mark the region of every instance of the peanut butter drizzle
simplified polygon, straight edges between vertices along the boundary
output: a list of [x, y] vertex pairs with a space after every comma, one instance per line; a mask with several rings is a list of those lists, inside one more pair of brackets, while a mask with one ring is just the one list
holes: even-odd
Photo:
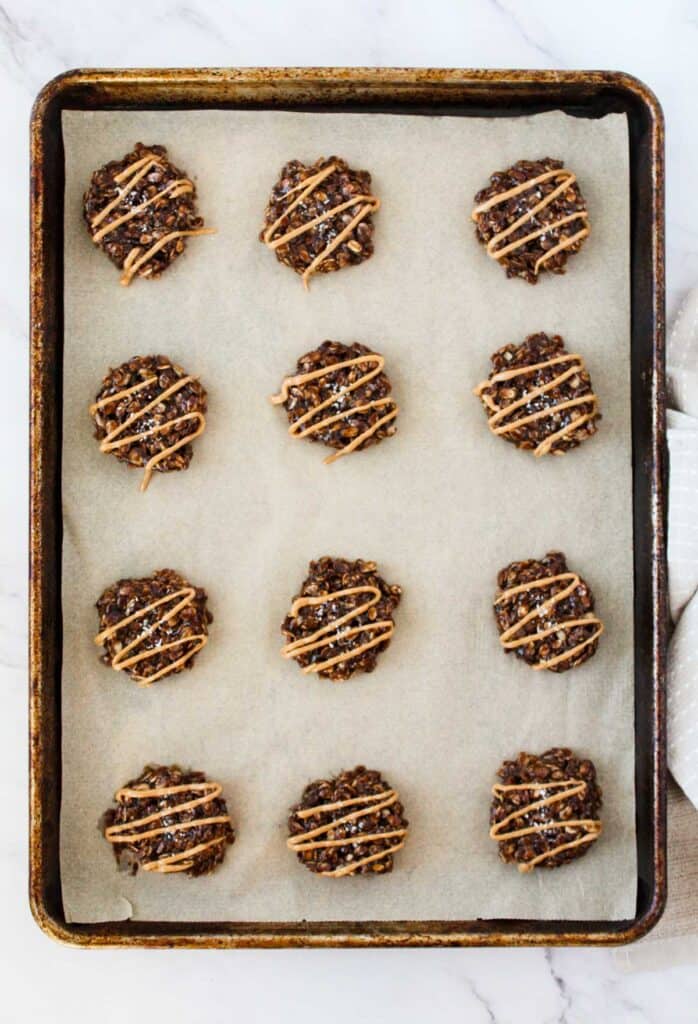
[[[541, 441], [534, 450], [535, 457], [541, 457], [550, 451], [555, 442], [573, 433], [596, 415], [598, 408], [598, 398], [593, 392], [568, 400], [500, 425], [500, 421], [518, 409], [529, 404], [536, 398], [554, 389], [576, 374], [586, 370], [582, 356], [574, 354], [565, 354], [537, 363], [499, 372], [489, 379], [481, 382], [472, 392], [481, 398], [494, 413], [488, 420], [488, 424], [495, 436], [512, 432], [528, 423], [553, 416], [562, 410], [589, 403], [592, 409]], [[545, 384], [538, 386], [507, 406], [498, 406], [487, 392], [494, 384], [570, 361], [574, 364]]]
[[[345, 807], [360, 805], [359, 809], [302, 834], [290, 837], [287, 841], [287, 847], [295, 852], [343, 846], [360, 846], [373, 841], [389, 838], [405, 837], [408, 831], [406, 827], [383, 832], [350, 835], [343, 839], [315, 839], [334, 831], [337, 827], [393, 805], [399, 798], [399, 793], [391, 788], [379, 793], [366, 795], [295, 811], [296, 818], [304, 819]], [[404, 838], [400, 842], [359, 860], [322, 874], [328, 877], [340, 877], [353, 873], [362, 866], [393, 854], [404, 846]]]
[[572, 780], [537, 782], [518, 784], [495, 784], [492, 789], [493, 796], [498, 797], [507, 792], [523, 790], [542, 791], [553, 789], [562, 789], [560, 793], [532, 802], [517, 809], [492, 826], [489, 833], [490, 838], [499, 842], [527, 835], [554, 829], [566, 830], [571, 827], [585, 828], [586, 832], [573, 840], [546, 851], [527, 862], [517, 864], [520, 872], [529, 872], [538, 864], [564, 851], [595, 841], [602, 832], [602, 822], [597, 819], [583, 819], [544, 821], [534, 825], [505, 832], [501, 831], [511, 822], [536, 810], [584, 793], [587, 783], [583, 780]]
[[342, 369], [363, 363], [375, 363], [374, 368], [349, 385], [342, 387], [339, 391], [306, 412], [288, 428], [288, 433], [293, 437], [301, 439], [318, 432], [334, 423], [351, 417], [354, 413], [366, 411], [388, 405], [392, 406], [391, 410], [340, 450], [324, 459], [323, 464], [328, 465], [340, 458], [353, 452], [366, 440], [378, 431], [381, 426], [395, 419], [399, 411], [399, 407], [390, 396], [349, 408], [338, 414], [327, 417], [303, 429], [304, 425], [321, 411], [337, 402], [344, 396], [363, 386], [382, 372], [385, 364], [384, 357], [375, 353], [370, 353], [365, 355], [335, 363], [317, 370], [288, 377], [284, 379], [280, 393], [271, 397], [270, 401], [276, 405], [285, 403], [289, 396], [289, 389], [332, 374]]
[[275, 232], [295, 208], [299, 205], [337, 168], [333, 162], [321, 171], [297, 184], [287, 192], [285, 198], [300, 190], [300, 194], [296, 198], [264, 233], [264, 242], [272, 251], [339, 213], [359, 203], [363, 203], [359, 211], [339, 234], [312, 261], [302, 275], [303, 287], [308, 290], [310, 277], [365, 217], [379, 209], [380, 201], [376, 196], [360, 194], [342, 203], [330, 208], [307, 223], [289, 231], [277, 238], [273, 238]]
[[526, 645], [530, 642], [542, 639], [561, 630], [566, 632], [569, 628], [580, 625], [591, 625], [597, 627], [595, 632], [573, 648], [554, 657], [531, 666], [534, 670], [549, 669], [562, 662], [571, 659], [579, 652], [599, 638], [604, 631], [603, 623], [591, 612], [587, 617], [563, 621], [549, 628], [516, 637], [520, 630], [532, 620], [543, 615], [570, 596], [581, 582], [580, 578], [576, 573], [568, 572], [552, 576], [530, 581], [504, 591], [494, 602], [495, 606], [518, 594], [546, 586], [557, 581], [570, 580], [568, 585], [532, 610], [500, 635], [500, 643], [507, 650]]
[[[117, 184], [124, 183], [117, 196], [91, 219], [90, 224], [91, 228], [97, 228], [107, 216], [123, 202], [138, 183], [153, 167], [163, 166], [154, 154], [150, 153], [129, 165], [113, 178]], [[173, 180], [164, 186], [160, 191], [105, 226], [92, 235], [93, 242], [97, 244], [108, 234], [145, 210], [148, 206], [169, 194], [171, 200], [194, 191], [194, 185], [187, 177]], [[127, 286], [140, 268], [146, 262], [169, 242], [178, 237], [209, 234], [215, 233], [215, 229], [201, 228], [196, 229], [171, 232], [160, 238], [141, 257], [142, 247], [136, 246], [130, 250], [124, 261], [120, 283]]]
[[[136, 843], [141, 840], [179, 831], [184, 831], [204, 825], [232, 822], [229, 815], [193, 819], [140, 832], [136, 830], [153, 822], [207, 804], [220, 796], [222, 789], [220, 783], [204, 782], [146, 789], [138, 789], [125, 787], [117, 791], [114, 799], [121, 804], [126, 798], [146, 800], [156, 797], [173, 795], [182, 792], [204, 791], [201, 797], [164, 807], [159, 811], [135, 820], [110, 826], [105, 830], [105, 836], [110, 843]], [[224, 835], [179, 852], [140, 864], [142, 870], [168, 873], [185, 871], [193, 865], [193, 856], [228, 839]]]
[[140, 268], [145, 263], [169, 242], [179, 237], [190, 236], [208, 235], [217, 233], [215, 228], [199, 228], [201, 229], [180, 230], [169, 233], [162, 237], [142, 255], [136, 259], [141, 247], [134, 247], [126, 257], [123, 267], [124, 272], [119, 282], [124, 286], [128, 286], [134, 276]]
[[[183, 387], [198, 378], [190, 375], [181, 377], [142, 408], [129, 416], [126, 421], [110, 431], [100, 443], [100, 451], [108, 453], [164, 431], [180, 423], [191, 420], [198, 423], [194, 430], [149, 459], [144, 468], [144, 475], [140, 488], [142, 493], [147, 489], [156, 466], [170, 455], [202, 434], [207, 424], [204, 415], [198, 411], [184, 414], [147, 430], [134, 433], [116, 440], [129, 426]], [[93, 416], [101, 408], [116, 403], [132, 394], [157, 382], [157, 377], [150, 377], [137, 384], [98, 401], [90, 406], [89, 412]]]
[[[552, 203], [556, 197], [569, 188], [576, 180], [576, 175], [564, 167], [546, 172], [524, 182], [502, 193], [496, 194], [474, 208], [471, 215], [472, 220], [477, 222], [479, 215], [517, 195], [553, 178], [563, 176], [563, 181], [533, 207], [518, 218], [509, 226], [496, 234], [486, 243], [487, 254], [496, 261], [523, 246], [528, 242], [566, 224], [576, 220], [588, 221], [588, 212], [585, 210], [573, 213], [533, 231], [501, 248], [496, 248], [520, 227]], [[534, 266], [533, 272], [536, 277], [541, 266], [559, 252], [566, 249], [591, 233], [587, 222], [582, 229], [571, 236], [563, 239], [552, 248], [539, 257]]]
[[302, 668], [303, 674], [316, 673], [341, 662], [352, 660], [364, 652], [389, 639], [394, 633], [394, 623], [390, 620], [371, 622], [344, 630], [339, 631], [343, 625], [358, 617], [380, 601], [381, 593], [379, 589], [369, 585], [349, 588], [314, 597], [300, 597], [292, 604], [290, 615], [294, 618], [302, 607], [329, 603], [337, 598], [358, 593], [372, 594], [371, 599], [354, 609], [321, 627], [309, 636], [297, 639], [285, 645], [280, 651], [284, 658], [295, 658], [332, 643], [326, 636], [334, 632], [343, 639], [366, 632], [385, 630], [377, 636], [339, 655], [318, 663], [312, 663]]
[[192, 648], [171, 664], [148, 676], [135, 676], [134, 678], [141, 686], [147, 686], [183, 665], [204, 647], [208, 640], [207, 634], [196, 634], [169, 642], [152, 649], [127, 657], [132, 650], [185, 607], [192, 603], [196, 592], [193, 587], [183, 587], [154, 601], [99, 633], [94, 639], [95, 645], [102, 646], [106, 640], [131, 623], [143, 617], [160, 606], [181, 597], [174, 607], [157, 619], [153, 625], [147, 628], [116, 654], [111, 661], [111, 667], [118, 672], [150, 658], [165, 650], [190, 643], [195, 644]]

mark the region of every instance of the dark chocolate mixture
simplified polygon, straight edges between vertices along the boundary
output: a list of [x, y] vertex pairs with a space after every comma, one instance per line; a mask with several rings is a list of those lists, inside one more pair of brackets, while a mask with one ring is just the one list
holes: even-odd
[[121, 283], [128, 285], [134, 276], [155, 278], [165, 271], [184, 251], [188, 236], [209, 233], [196, 209], [196, 189], [188, 176], [169, 161], [166, 148], [159, 145], [145, 146], [140, 142], [120, 160], [111, 161], [93, 173], [89, 187], [84, 196], [84, 218], [92, 239], [123, 272]]
[[188, 375], [184, 369], [163, 355], [136, 356], [107, 373], [90, 411], [95, 423], [95, 436], [101, 443], [99, 448], [131, 466], [146, 468], [142, 489], [146, 488], [152, 472], [168, 472], [188, 469], [193, 456], [192, 440], [204, 430], [207, 405], [206, 391], [197, 379]]
[[293, 808], [288, 821], [289, 833], [288, 847], [297, 853], [298, 860], [312, 872], [334, 877], [357, 874], [364, 875], [385, 874], [393, 870], [393, 854], [404, 845], [408, 825], [398, 794], [378, 772], [359, 766], [332, 779], [315, 781], [306, 787], [298, 804]]
[[127, 783], [115, 796], [116, 806], [105, 813], [103, 823], [104, 836], [112, 844], [117, 862], [134, 874], [139, 870], [163, 873], [185, 873], [193, 877], [210, 873], [224, 860], [227, 845], [234, 843], [235, 835], [219, 783], [208, 782], [204, 772], [182, 770], [177, 766], [147, 765], [139, 777]]
[[[349, 679], [356, 672], [372, 672], [382, 651], [388, 647], [394, 628], [393, 614], [401, 599], [400, 586], [387, 584], [377, 572], [375, 562], [359, 560], [354, 561], [326, 556], [310, 563], [308, 576], [281, 627], [282, 633], [288, 642], [281, 652], [285, 657], [294, 658], [306, 673], [316, 673], [321, 677], [337, 681]], [[340, 593], [348, 590], [356, 591], [352, 593]]]
[[502, 644], [507, 652], [513, 652], [534, 668], [562, 672], [582, 664], [596, 652], [603, 625], [594, 614], [594, 597], [587, 583], [575, 573], [569, 571], [564, 554], [552, 551], [543, 558], [513, 562], [499, 572], [497, 582], [500, 591], [495, 600], [494, 610]]
[[145, 578], [120, 580], [106, 589], [97, 602], [100, 630], [95, 642], [104, 646], [103, 663], [124, 672], [142, 685], [148, 685], [156, 680], [192, 667], [197, 654], [207, 641], [209, 625], [213, 617], [208, 611], [206, 590], [192, 586], [182, 575], [170, 569], [162, 569]]
[[373, 254], [373, 214], [381, 204], [371, 193], [371, 176], [366, 170], [353, 170], [339, 157], [319, 158], [313, 165], [306, 165], [298, 160], [289, 161], [283, 168], [279, 179], [274, 186], [264, 216], [264, 225], [259, 239], [275, 251], [278, 260], [302, 275], [306, 286], [311, 273], [328, 273], [363, 262]]
[[[506, 170], [491, 175], [489, 185], [476, 194], [472, 217], [476, 225], [476, 238], [486, 247], [489, 254], [503, 266], [508, 277], [520, 277], [534, 285], [542, 271], [563, 274], [569, 257], [579, 251], [589, 231], [586, 204], [572, 171], [565, 169], [562, 161], [546, 157], [535, 161], [521, 160]], [[519, 189], [525, 182], [532, 182], [530, 187]], [[495, 199], [511, 192], [515, 193], [503, 199]]]
[[491, 838], [498, 840], [500, 858], [507, 863], [517, 863], [520, 871], [528, 871], [536, 867], [555, 868], [585, 855], [601, 833], [599, 814], [602, 803], [602, 793], [596, 781], [595, 767], [590, 760], [578, 758], [570, 749], [552, 748], [539, 756], [522, 752], [517, 759], [504, 762], [497, 773], [501, 781], [493, 787], [493, 799], [490, 812]]
[[475, 389], [485, 408], [492, 431], [522, 449], [532, 450], [537, 457], [547, 454], [560, 455], [577, 446], [597, 432], [597, 422], [601, 417], [588, 372], [581, 357], [567, 352], [562, 338], [558, 335], [549, 336], [543, 332], [529, 336], [521, 345], [506, 344], [491, 356], [492, 370], [488, 379]]
[[339, 454], [327, 458], [324, 462], [329, 463], [344, 454], [365, 449], [394, 434], [398, 406], [390, 396], [391, 384], [383, 369], [384, 358], [358, 342], [349, 345], [329, 340], [299, 358], [295, 375], [285, 379], [280, 393], [271, 400], [285, 407], [293, 435], [337, 449]]

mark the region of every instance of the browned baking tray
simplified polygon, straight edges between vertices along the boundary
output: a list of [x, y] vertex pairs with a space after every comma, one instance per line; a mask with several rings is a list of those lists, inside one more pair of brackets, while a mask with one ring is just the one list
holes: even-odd
[[[30, 903], [37, 922], [52, 938], [78, 945], [237, 947], [619, 944], [645, 934], [660, 918], [666, 898], [665, 745], [665, 674], [667, 625], [665, 539], [666, 474], [664, 356], [664, 133], [661, 107], [645, 85], [622, 73], [595, 72], [375, 69], [176, 69], [71, 71], [47, 84], [37, 99], [31, 120], [31, 386], [30, 613]], [[352, 110], [464, 116], [515, 116], [556, 109], [579, 117], [597, 118], [611, 112], [626, 113], [629, 125], [631, 226], [631, 353], [634, 537], [636, 814], [638, 870], [636, 914], [622, 921], [465, 920], [461, 921], [190, 923], [126, 921], [95, 924], [67, 924], [62, 906], [59, 855], [59, 826], [61, 775], [61, 441], [63, 349], [63, 216], [64, 160], [60, 113], [65, 109], [176, 109], [181, 108], [265, 108], [325, 111]]]

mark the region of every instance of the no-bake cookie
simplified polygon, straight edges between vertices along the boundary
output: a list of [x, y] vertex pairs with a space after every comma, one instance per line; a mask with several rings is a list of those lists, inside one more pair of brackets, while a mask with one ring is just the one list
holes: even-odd
[[359, 342], [349, 345], [329, 340], [299, 358], [295, 375], [284, 378], [280, 393], [270, 398], [273, 404], [284, 404], [290, 425], [289, 434], [293, 437], [321, 443], [337, 450], [323, 461], [328, 465], [343, 456], [376, 444], [395, 433], [395, 419], [399, 410], [391, 394], [391, 382], [383, 371], [385, 359]]
[[147, 686], [160, 679], [192, 667], [196, 656], [208, 641], [208, 627], [213, 618], [207, 608], [207, 591], [192, 585], [183, 577], [171, 569], [160, 569], [148, 577], [137, 579], [122, 579], [106, 589], [97, 602], [100, 630], [95, 639], [96, 645], [104, 647], [103, 662], [118, 671], [123, 671], [141, 685]]
[[306, 786], [300, 801], [292, 810], [288, 821], [289, 833], [288, 846], [310, 871], [329, 877], [384, 874], [392, 871], [394, 854], [405, 845], [408, 825], [398, 794], [378, 772], [359, 766], [328, 780], [318, 780]]
[[580, 665], [594, 655], [604, 626], [594, 612], [594, 597], [588, 584], [576, 573], [569, 570], [563, 553], [551, 552], [540, 560], [532, 559], [513, 562], [499, 572], [497, 580], [499, 591], [493, 604], [502, 647], [508, 653], [513, 652], [536, 670], [546, 669], [556, 672], [562, 672]]
[[147, 765], [139, 777], [129, 782], [115, 793], [116, 807], [108, 810], [104, 816], [103, 827], [105, 838], [111, 843], [118, 863], [135, 874], [139, 869], [146, 872], [173, 873], [185, 872], [193, 877], [210, 873], [224, 860], [226, 847], [234, 842], [235, 836], [220, 783], [207, 780], [204, 772], [183, 770], [176, 766]]
[[516, 863], [520, 872], [528, 872], [537, 867], [555, 868], [585, 855], [601, 834], [602, 828], [599, 813], [602, 803], [602, 793], [596, 781], [595, 767], [590, 760], [578, 758], [570, 749], [552, 748], [539, 756], [522, 752], [516, 760], [504, 761], [497, 773], [501, 781], [493, 785], [490, 818], [490, 837], [499, 843], [499, 856], [505, 863]]
[[206, 429], [207, 394], [200, 381], [163, 355], [136, 356], [106, 374], [90, 411], [95, 423], [95, 436], [100, 442], [100, 451], [114, 455], [128, 465], [145, 469], [140, 490], [146, 489], [154, 472], [168, 472], [188, 469], [193, 456], [192, 442]]
[[401, 599], [401, 587], [387, 584], [377, 572], [375, 562], [359, 560], [354, 561], [326, 556], [310, 563], [308, 575], [280, 629], [287, 641], [281, 652], [284, 657], [295, 659], [303, 671], [336, 681], [349, 679], [356, 672], [372, 672], [376, 666], [378, 655], [388, 647], [394, 631], [393, 614]]
[[506, 170], [492, 174], [488, 185], [476, 194], [472, 218], [476, 225], [476, 238], [484, 245], [489, 256], [499, 262], [509, 277], [520, 277], [532, 284], [536, 283], [541, 272], [564, 273], [568, 258], [579, 251], [589, 233], [588, 211], [574, 173], [565, 167], [562, 161], [546, 157], [537, 161], [521, 160]]
[[169, 161], [166, 148], [159, 145], [145, 146], [138, 142], [134, 149], [120, 160], [111, 161], [93, 173], [89, 187], [84, 196], [84, 218], [93, 242], [122, 270], [121, 283], [128, 286], [134, 277], [155, 278], [164, 272], [184, 251], [187, 237], [213, 233], [212, 229], [205, 228], [196, 208], [196, 189], [191, 179]]
[[319, 158], [312, 166], [293, 159], [285, 165], [273, 189], [265, 211], [260, 240], [275, 252], [277, 259], [302, 276], [305, 288], [314, 273], [327, 273], [364, 262], [373, 254], [373, 215], [380, 207], [380, 200], [371, 193], [371, 176], [366, 170], [353, 170], [339, 157]]
[[538, 457], [548, 454], [560, 455], [577, 446], [596, 433], [600, 415], [598, 401], [582, 356], [566, 352], [562, 336], [540, 333], [531, 335], [521, 345], [507, 344], [491, 356], [492, 368], [488, 379], [480, 383], [474, 392], [481, 400], [487, 414], [490, 431], [523, 449], [531, 450]]

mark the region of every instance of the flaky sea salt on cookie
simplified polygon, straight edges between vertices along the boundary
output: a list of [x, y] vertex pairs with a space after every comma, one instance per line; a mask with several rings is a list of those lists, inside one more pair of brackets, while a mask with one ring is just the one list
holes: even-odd
[[207, 394], [197, 377], [187, 374], [185, 370], [164, 355], [135, 357], [108, 372], [90, 409], [95, 425], [95, 436], [103, 453], [110, 454], [130, 466], [145, 469], [140, 490], [146, 490], [154, 472], [163, 473], [188, 469], [193, 457], [193, 441], [204, 432], [206, 424]]
[[235, 836], [220, 783], [209, 781], [203, 772], [183, 770], [177, 766], [147, 765], [141, 774], [115, 793], [116, 806], [105, 813], [103, 820], [103, 834], [112, 846], [117, 862], [134, 874], [138, 871], [163, 874], [182, 873], [194, 877], [210, 873], [223, 862], [227, 846], [234, 844]]
[[401, 587], [387, 583], [378, 573], [376, 563], [359, 559], [354, 561], [326, 556], [310, 563], [308, 575], [280, 629], [287, 641], [281, 652], [284, 657], [295, 660], [305, 674], [314, 673], [334, 681], [346, 680], [358, 672], [371, 672], [375, 669], [379, 655], [387, 649], [394, 632], [393, 614], [401, 599]]
[[312, 275], [330, 273], [368, 260], [374, 252], [373, 236], [374, 232], [373, 215], [380, 207], [380, 200], [371, 193], [371, 176], [366, 170], [354, 170], [342, 159], [334, 157], [318, 159], [314, 164], [308, 165], [293, 159], [283, 167], [279, 178], [273, 187], [264, 215], [264, 224], [259, 239], [284, 263], [300, 275], [306, 289]]
[[120, 284], [129, 285], [134, 277], [157, 278], [184, 252], [188, 237], [214, 233], [213, 229], [205, 228], [196, 208], [196, 190], [192, 180], [169, 160], [166, 148], [159, 145], [145, 146], [139, 142], [133, 150], [120, 159], [108, 163], [94, 172], [84, 198], [83, 215], [92, 240], [122, 272]]
[[395, 853], [403, 847], [407, 838], [408, 825], [399, 795], [377, 771], [358, 766], [328, 780], [318, 780], [307, 785], [299, 802], [292, 810], [288, 821], [289, 833], [287, 847], [296, 853], [298, 860], [313, 873], [333, 878], [357, 875], [376, 876], [393, 871]]
[[140, 685], [148, 686], [159, 680], [192, 668], [196, 657], [208, 640], [208, 628], [213, 618], [207, 608], [206, 590], [191, 585], [182, 575], [170, 569], [162, 569], [145, 578], [121, 579], [105, 590], [97, 602], [100, 630], [94, 642], [105, 649], [101, 660], [116, 671], [122, 671]]
[[490, 815], [490, 838], [498, 842], [500, 858], [506, 863], [516, 864], [520, 872], [527, 873], [538, 867], [553, 869], [586, 855], [603, 830], [599, 814], [602, 803], [602, 794], [596, 780], [596, 769], [590, 760], [580, 758], [567, 748], [553, 748], [540, 755], [521, 752], [515, 760], [504, 761], [497, 773], [501, 781], [493, 785]]
[[513, 562], [499, 572], [497, 580], [499, 590], [494, 603], [495, 617], [500, 634], [500, 642], [505, 652], [514, 654], [536, 670], [548, 670], [559, 673], [581, 665], [595, 654], [604, 625], [594, 612], [595, 602], [591, 589], [584, 579], [568, 568], [565, 556], [560, 552], [549, 552], [541, 560], [531, 559]]
[[499, 349], [491, 356], [492, 368], [489, 377], [473, 390], [485, 407], [491, 432], [522, 449], [531, 450], [536, 457], [564, 454], [595, 434], [601, 417], [598, 400], [593, 390], [589, 374], [582, 356], [566, 351], [563, 339], [559, 335], [549, 336], [543, 332], [529, 336], [519, 345], [509, 344]]
[[375, 445], [396, 432], [395, 422], [399, 409], [391, 394], [391, 382], [384, 371], [385, 359], [358, 342], [349, 345], [329, 340], [299, 358], [295, 374], [284, 379], [280, 393], [270, 398], [273, 404], [284, 406], [290, 424], [289, 434], [293, 437], [323, 444], [337, 451], [323, 461], [329, 464], [344, 456]]
[[488, 255], [504, 268], [508, 277], [519, 277], [531, 284], [537, 283], [540, 273], [563, 274], [569, 257], [579, 252], [590, 231], [586, 203], [577, 182], [576, 175], [559, 160], [546, 157], [535, 161], [521, 160], [504, 171], [493, 173], [487, 186], [476, 194], [472, 218], [476, 226], [476, 237], [485, 247]]

